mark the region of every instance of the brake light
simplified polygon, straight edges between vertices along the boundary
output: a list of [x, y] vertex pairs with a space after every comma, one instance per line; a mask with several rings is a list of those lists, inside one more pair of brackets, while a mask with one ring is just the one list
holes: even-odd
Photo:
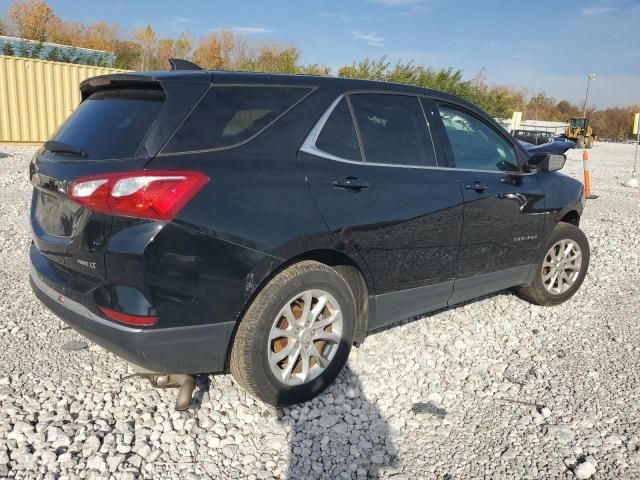
[[140, 316], [130, 315], [122, 313], [109, 309], [105, 307], [99, 307], [100, 310], [104, 315], [113, 320], [130, 325], [137, 326], [149, 326], [153, 325], [158, 322], [158, 317], [150, 316]]
[[110, 214], [162, 220], [171, 220], [178, 212], [209, 180], [203, 173], [192, 171], [142, 171], [99, 175], [79, 178], [73, 181], [68, 191], [68, 196], [71, 200], [92, 210]]

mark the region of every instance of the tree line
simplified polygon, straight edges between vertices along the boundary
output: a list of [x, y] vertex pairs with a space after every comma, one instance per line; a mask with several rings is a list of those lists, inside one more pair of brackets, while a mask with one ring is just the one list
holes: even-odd
[[[207, 69], [267, 72], [277, 73], [327, 75], [331, 73], [327, 66], [302, 63], [302, 51], [296, 45], [277, 42], [256, 42], [229, 30], [213, 31], [198, 40], [184, 30], [176, 39], [159, 37], [151, 25], [130, 31], [124, 30], [120, 26], [102, 21], [86, 23], [62, 20], [44, 0], [14, 0], [0, 25], [0, 35], [10, 35], [39, 42], [45, 42], [114, 53], [113, 67], [131, 70], [161, 70], [169, 68], [168, 60], [173, 57], [188, 59]], [[553, 121], [563, 121], [583, 115], [582, 107], [565, 100], [558, 101], [544, 93], [488, 83], [484, 68], [470, 80], [465, 80], [462, 71], [453, 68], [437, 69], [404, 61], [392, 62], [384, 56], [378, 59], [367, 59], [343, 66], [337, 72], [338, 76], [395, 82], [440, 90], [454, 94], [473, 102], [495, 117], [508, 118], [515, 111], [522, 111], [525, 118]], [[640, 110], [640, 104], [625, 108], [589, 109], [588, 115], [598, 136], [614, 139], [627, 138], [631, 133], [633, 113]], [[47, 52], [50, 60], [99, 65], [105, 62], [103, 58], [58, 51], [54, 49]], [[37, 56], [25, 47], [25, 51], [2, 51], [4, 55]]]

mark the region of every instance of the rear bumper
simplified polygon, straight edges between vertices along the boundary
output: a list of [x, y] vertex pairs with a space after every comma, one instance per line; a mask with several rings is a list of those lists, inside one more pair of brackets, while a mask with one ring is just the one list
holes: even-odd
[[212, 324], [154, 329], [141, 329], [128, 327], [99, 317], [81, 304], [61, 294], [45, 282], [32, 263], [31, 270], [31, 286], [39, 300], [66, 323], [87, 338], [134, 365], [140, 370], [157, 373], [187, 373], [192, 374], [224, 371], [228, 346], [233, 332], [235, 321]]

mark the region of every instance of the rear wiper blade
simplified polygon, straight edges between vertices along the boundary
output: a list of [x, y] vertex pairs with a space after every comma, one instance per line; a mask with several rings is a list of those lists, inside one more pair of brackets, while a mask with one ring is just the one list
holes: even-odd
[[88, 153], [77, 147], [61, 142], [52, 140], [44, 143], [44, 148], [53, 153], [59, 153], [79, 156], [83, 157], [87, 157]]

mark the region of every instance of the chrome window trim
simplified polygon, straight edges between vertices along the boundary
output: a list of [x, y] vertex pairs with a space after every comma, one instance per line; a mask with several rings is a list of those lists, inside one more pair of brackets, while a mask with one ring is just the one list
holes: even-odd
[[[380, 167], [390, 167], [414, 169], [437, 170], [488, 173], [502, 175], [532, 175], [536, 172], [524, 172], [520, 171], [514, 172], [491, 170], [467, 169], [436, 166], [412, 165], [369, 162], [358, 160], [351, 160], [336, 156], [322, 150], [316, 146], [316, 142], [324, 126], [334, 110], [343, 98], [347, 97], [349, 93], [343, 93], [334, 100], [318, 120], [306, 138], [299, 150], [310, 155], [344, 163]], [[424, 95], [416, 95], [404, 92], [399, 94], [406, 96], [432, 98]], [[397, 94], [396, 92], [383, 92], [377, 91], [374, 93]], [[358, 94], [370, 93], [366, 91], [354, 92]], [[432, 138], [432, 145], [435, 151], [435, 145]], [[428, 128], [428, 119], [426, 119]]]

